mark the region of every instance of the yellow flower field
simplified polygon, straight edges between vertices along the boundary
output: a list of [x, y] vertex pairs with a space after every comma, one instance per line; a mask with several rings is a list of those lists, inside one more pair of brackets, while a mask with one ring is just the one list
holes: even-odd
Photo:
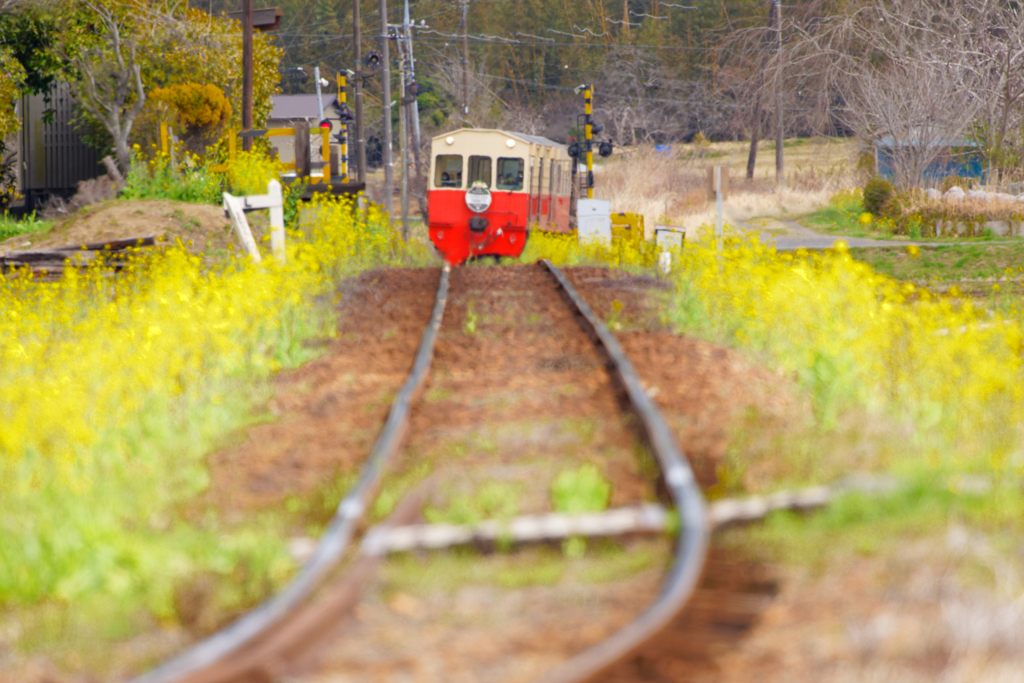
[[[309, 357], [303, 340], [333, 333], [334, 323], [313, 300], [332, 291], [337, 281], [367, 267], [426, 261], [425, 247], [404, 244], [379, 208], [360, 213], [348, 200], [321, 199], [304, 208], [301, 229], [289, 231], [286, 265], [268, 257], [261, 266], [240, 258], [213, 266], [177, 247], [135, 254], [125, 272], [112, 279], [95, 267], [50, 284], [21, 277], [0, 279], [0, 537], [0, 606], [15, 607], [49, 602], [73, 606], [103, 600], [122, 616], [139, 607], [161, 619], [173, 620], [175, 582], [199, 572], [242, 577], [219, 599], [227, 610], [254, 602], [294, 569], [272, 520], [260, 519], [228, 529], [215, 517], [188, 508], [208, 483], [203, 459], [224, 435], [243, 426], [265, 395], [265, 381], [276, 369], [298, 365]], [[671, 318], [679, 329], [735, 343], [799, 378], [813, 399], [820, 427], [826, 429], [848, 408], [865, 409], [905, 425], [915, 453], [929, 454], [929, 466], [1021, 472], [1020, 421], [1024, 404], [1021, 322], [881, 276], [840, 249], [819, 253], [780, 253], [753, 240], [729, 234], [720, 253], [712, 240], [692, 241], [673, 255]], [[600, 263], [633, 270], [656, 267], [659, 253], [651, 244], [578, 245], [573, 237], [533, 233], [522, 260], [550, 257], [558, 264]], [[277, 170], [271, 162], [242, 155], [231, 181], [245, 192], [257, 192]]]
[[174, 582], [198, 570], [228, 575], [242, 567], [245, 578], [225, 600], [242, 605], [266, 593], [265, 581], [282, 582], [293, 568], [280, 536], [254, 519], [249, 528], [223, 530], [215, 518], [191, 526], [180, 521], [182, 508], [207, 485], [207, 474], [202, 459], [228, 433], [250, 420], [251, 407], [266, 397], [263, 380], [280, 367], [295, 366], [310, 357], [302, 341], [334, 333], [334, 322], [312, 300], [331, 291], [339, 278], [376, 265], [401, 263], [412, 254], [377, 207], [359, 212], [350, 200], [325, 198], [312, 203], [302, 217], [308, 228], [289, 231], [287, 261], [284, 266], [268, 255], [260, 266], [240, 257], [212, 267], [177, 246], [131, 256], [129, 267], [114, 279], [94, 267], [49, 284], [23, 276], [0, 279], [0, 538], [0, 607], [47, 601], [109, 600], [146, 609], [161, 618], [172, 618]]
[[[857, 407], [909, 426], [908, 450], [929, 453], [933, 466], [1024, 472], [1020, 435], [1024, 404], [1024, 372], [1021, 355], [1024, 343], [1021, 321], [976, 308], [971, 302], [933, 295], [929, 291], [878, 274], [865, 264], [855, 261], [843, 247], [823, 252], [778, 252], [753, 237], [727, 233], [721, 253], [706, 230], [703, 239], [689, 242], [673, 256], [674, 303], [673, 318], [682, 330], [716, 338], [755, 352], [780, 369], [795, 375], [811, 394], [820, 428], [829, 429], [843, 409]], [[528, 244], [531, 257], [549, 256], [558, 264], [599, 260], [632, 267], [653, 265], [657, 254], [623, 244], [610, 249], [594, 245], [578, 247], [562, 236], [534, 234]]]

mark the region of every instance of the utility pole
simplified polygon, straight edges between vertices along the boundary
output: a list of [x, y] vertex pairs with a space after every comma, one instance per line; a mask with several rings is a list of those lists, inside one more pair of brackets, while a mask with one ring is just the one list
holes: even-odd
[[314, 66], [314, 78], [316, 82], [316, 91], [319, 117], [318, 122], [324, 120], [324, 114], [322, 94], [320, 71], [319, 66]]
[[382, 45], [382, 101], [384, 138], [382, 149], [384, 172], [384, 193], [383, 204], [389, 214], [393, 212], [393, 175], [391, 114], [390, 57], [389, 30], [387, 20], [387, 9], [386, 0], [379, 0], [380, 26], [380, 38]]
[[357, 169], [357, 182], [365, 183], [366, 158], [363, 121], [363, 88], [361, 37], [361, 13], [360, 6], [361, 0], [354, 0], [353, 7], [353, 32], [355, 71], [354, 93], [355, 107], [355, 118], [356, 138], [355, 145]]
[[409, 166], [408, 149], [407, 108], [404, 103], [406, 86], [405, 79], [405, 59], [399, 59], [399, 111], [400, 125], [401, 159], [402, 166], [400, 182], [401, 200], [401, 219], [403, 240], [409, 241], [409, 211], [408, 172]]
[[777, 41], [776, 48], [775, 103], [777, 119], [776, 124], [776, 169], [777, 183], [780, 187], [785, 185], [783, 148], [784, 136], [782, 102], [782, 78], [781, 69], [782, 35], [781, 0], [772, 0], [772, 4], [775, 10], [775, 24]]
[[468, 43], [468, 0], [462, 0], [462, 48], [463, 52], [462, 56], [463, 98], [462, 116], [465, 121], [469, 113], [468, 88], [469, 52]]
[[[407, 80], [415, 83], [415, 60], [413, 52], [412, 35], [409, 7], [409, 1], [405, 0], [403, 23], [403, 31], [406, 44], [405, 54], [407, 58]], [[412, 146], [415, 171], [416, 171], [417, 181], [421, 180], [420, 153], [420, 146], [421, 142], [418, 103], [415, 99], [415, 93], [411, 104]]]
[[[253, 0], [243, 0], [242, 24], [243, 32], [243, 61], [242, 112], [242, 128], [247, 131], [252, 129], [253, 123], [253, 26], [254, 22], [253, 11]], [[243, 150], [250, 150], [252, 145], [252, 137], [243, 137]]]

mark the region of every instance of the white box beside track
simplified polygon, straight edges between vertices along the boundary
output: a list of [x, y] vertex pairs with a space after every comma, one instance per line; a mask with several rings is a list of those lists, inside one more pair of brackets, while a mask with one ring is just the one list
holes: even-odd
[[592, 240], [600, 240], [610, 244], [611, 240], [611, 220], [610, 201], [597, 199], [580, 199], [577, 203], [577, 222], [578, 236], [581, 241]]

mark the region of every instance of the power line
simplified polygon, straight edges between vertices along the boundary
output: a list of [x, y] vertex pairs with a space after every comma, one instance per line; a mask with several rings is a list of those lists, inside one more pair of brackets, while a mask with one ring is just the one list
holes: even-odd
[[[550, 85], [535, 81], [523, 79], [517, 79], [487, 74], [474, 74], [480, 77], [501, 81], [536, 87], [540, 89], [575, 93], [575, 88], [571, 87]], [[705, 100], [693, 100], [650, 98], [642, 98], [645, 102], [669, 104], [710, 104]], [[416, 60], [439, 69], [447, 69], [462, 73], [461, 69], [453, 65], [441, 65], [421, 59]], [[609, 93], [601, 93], [601, 99], [634, 100], [639, 98]], [[741, 106], [737, 103], [709, 103], [715, 106], [736, 107]]]
[[[740, 51], [740, 48], [730, 48], [710, 46], [642, 45], [636, 44], [609, 45], [601, 43], [561, 42], [553, 40], [527, 41], [500, 36], [492, 36], [484, 34], [470, 34], [467, 39], [479, 43], [494, 43], [533, 46], [597, 47], [607, 49], [628, 48], [658, 50], [689, 51], [712, 51], [723, 52]], [[451, 34], [431, 29], [421, 29], [420, 33], [431, 33], [443, 39], [461, 39], [461, 34]], [[429, 36], [422, 36], [420, 40], [440, 40]], [[572, 35], [552, 29], [546, 29], [551, 32], [566, 35]], [[515, 35], [531, 35], [518, 33]], [[536, 38], [539, 36], [530, 36]]]

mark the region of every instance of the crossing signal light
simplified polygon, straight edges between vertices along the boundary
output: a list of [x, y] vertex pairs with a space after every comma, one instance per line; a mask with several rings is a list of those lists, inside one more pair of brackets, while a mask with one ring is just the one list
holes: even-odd
[[598, 152], [601, 157], [607, 157], [611, 155], [613, 151], [613, 145], [611, 141], [601, 141], [598, 146]]
[[365, 57], [364, 63], [366, 67], [371, 70], [377, 69], [380, 65], [382, 60], [381, 56], [378, 52], [372, 51]]
[[354, 120], [355, 116], [347, 106], [346, 104], [335, 100], [332, 105], [340, 120], [344, 122], [350, 122]]
[[328, 131], [332, 130], [332, 124], [328, 119], [324, 119], [319, 122], [319, 127]]
[[569, 156], [575, 159], [579, 157], [581, 152], [579, 142], [572, 142], [568, 148], [568, 152]]

